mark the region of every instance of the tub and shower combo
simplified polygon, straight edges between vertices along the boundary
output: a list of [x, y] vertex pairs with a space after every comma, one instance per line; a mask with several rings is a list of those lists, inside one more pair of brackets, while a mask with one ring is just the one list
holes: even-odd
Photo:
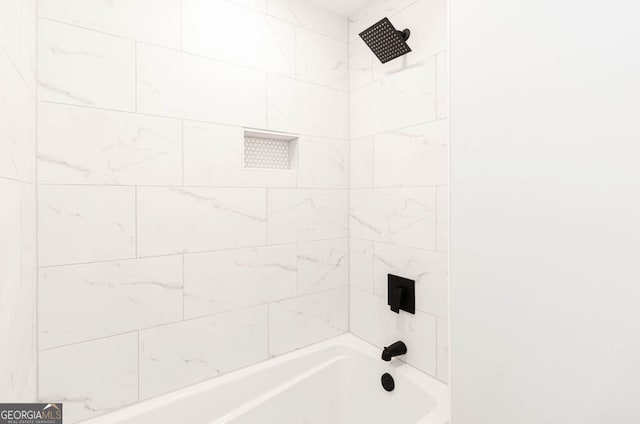
[[[394, 358], [407, 352], [407, 346], [400, 340], [381, 351], [354, 336], [347, 334], [241, 370], [134, 405], [88, 421], [85, 424], [170, 424], [178, 422], [193, 424], [254, 424], [258, 423], [317, 424], [363, 424], [367, 423], [428, 424], [445, 424], [449, 422], [448, 390], [445, 384]], [[381, 62], [385, 63], [412, 51], [407, 42], [411, 30], [397, 31], [387, 17], [360, 33], [361, 38]], [[388, 301], [392, 312], [415, 313], [415, 281], [389, 274], [388, 279]]]
[[0, 0], [0, 239], [0, 403], [40, 403], [60, 411], [67, 424], [449, 424], [448, 353], [448, 117], [446, 0]]

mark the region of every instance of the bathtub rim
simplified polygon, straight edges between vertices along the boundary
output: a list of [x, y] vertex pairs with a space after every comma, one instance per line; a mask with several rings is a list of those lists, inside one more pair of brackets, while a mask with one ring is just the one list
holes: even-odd
[[[352, 349], [376, 360], [380, 360], [381, 349], [371, 344], [351, 333], [346, 333], [282, 355], [268, 358], [264, 360], [233, 371], [156, 396], [138, 401], [115, 410], [79, 422], [79, 424], [106, 424], [118, 422], [118, 418], [127, 419], [164, 406], [168, 403], [176, 402], [202, 392], [242, 378], [261, 371], [270, 369], [286, 363], [332, 347], [344, 347]], [[421, 388], [431, 396], [436, 403], [436, 407], [415, 424], [447, 424], [449, 420], [449, 389], [448, 385], [400, 360], [394, 359], [391, 364], [392, 370], [392, 375], [400, 374]]]

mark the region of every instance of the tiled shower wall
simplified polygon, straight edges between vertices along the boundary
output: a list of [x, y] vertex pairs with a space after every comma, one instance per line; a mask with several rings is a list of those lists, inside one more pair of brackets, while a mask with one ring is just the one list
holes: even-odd
[[36, 398], [36, 248], [35, 147], [36, 119], [35, 106], [35, 0], [2, 0], [0, 4], [0, 333], [0, 402], [33, 402]]
[[[38, 4], [38, 103], [39, 399], [64, 401], [66, 419], [73, 422], [236, 369], [342, 333], [348, 330], [348, 20], [298, 0], [127, 0], [107, 2], [95, 0], [40, 0]], [[300, 133], [300, 171], [247, 171], [241, 167], [242, 127]]]
[[[448, 181], [447, 0], [375, 0], [372, 4], [352, 17], [349, 24], [350, 57], [350, 265], [350, 331], [381, 348], [397, 340], [404, 340], [408, 347], [407, 362], [443, 381], [448, 381], [448, 340], [447, 211]], [[414, 52], [383, 65], [371, 53], [359, 38], [357, 33], [387, 15], [398, 30], [408, 28], [412, 31], [408, 43]], [[399, 316], [390, 311], [386, 301], [388, 272], [416, 280], [416, 315], [401, 312]]]

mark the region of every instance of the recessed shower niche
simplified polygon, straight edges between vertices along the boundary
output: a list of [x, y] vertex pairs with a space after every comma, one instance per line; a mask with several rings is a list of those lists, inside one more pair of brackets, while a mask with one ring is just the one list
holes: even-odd
[[253, 130], [244, 130], [243, 165], [245, 169], [298, 170], [298, 144], [299, 137], [295, 135], [273, 132]]

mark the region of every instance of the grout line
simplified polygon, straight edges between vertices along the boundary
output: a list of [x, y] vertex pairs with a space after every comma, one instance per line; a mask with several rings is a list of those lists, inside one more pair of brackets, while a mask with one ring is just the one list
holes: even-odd
[[49, 347], [38, 351], [43, 352], [60, 349], [81, 344], [94, 342], [137, 332], [139, 334], [140, 332], [165, 327], [177, 325], [187, 322], [207, 319], [226, 314], [230, 314], [243, 311], [250, 309], [255, 309], [275, 303], [297, 299], [301, 299], [326, 294], [334, 291], [345, 290], [345, 286], [335, 287], [310, 293], [306, 293], [299, 296], [292, 296], [280, 298], [276, 300], [269, 300], [254, 304], [246, 305], [238, 308], [209, 314], [195, 317], [186, 318], [182, 320], [162, 323], [148, 327], [144, 327], [107, 335], [79, 341], [57, 346]]
[[439, 319], [437, 316], [435, 320], [436, 322], [435, 343], [435, 353], [434, 358], [435, 356], [435, 362], [434, 377], [436, 377], [437, 379], [438, 369], [438, 342], [439, 336], [438, 338], [439, 330]]
[[[359, 91], [364, 88], [374, 84], [382, 81], [386, 79], [402, 73], [407, 70], [412, 69], [418, 68], [424, 65], [428, 62], [432, 60], [436, 61], [439, 55], [448, 51], [449, 50], [445, 49], [437, 52], [416, 62], [407, 65], [395, 71], [385, 74], [376, 78], [374, 73], [373, 68], [375, 61], [372, 60], [372, 79], [364, 84], [358, 86], [349, 94]], [[436, 74], [437, 72], [437, 63], [436, 65]]]
[[48, 18], [39, 18], [55, 23], [101, 34], [137, 43], [139, 43], [158, 48], [186, 55], [220, 63], [235, 67], [253, 71], [270, 75], [274, 75], [310, 84], [339, 92], [348, 94], [346, 90], [330, 86], [307, 80], [299, 79], [291, 76], [270, 71], [264, 69], [225, 60], [187, 51], [180, 48], [179, 49], [142, 40], [138, 40], [121, 36], [92, 29]]
[[299, 249], [299, 243], [296, 243], [295, 246], [296, 254], [295, 252], [296, 273], [296, 286], [295, 284], [296, 292], [296, 297], [300, 295], [300, 283], [299, 278], [300, 270]]
[[371, 189], [376, 188], [375, 182], [376, 180], [375, 166], [376, 150], [376, 140], [378, 135], [374, 135], [372, 136], [371, 137], [371, 153], [372, 151], [371, 158]]
[[38, 160], [39, 144], [39, 86], [38, 81], [39, 59], [39, 33], [38, 10], [38, 3], [36, 0], [34, 11], [35, 41], [34, 50], [34, 115], [35, 134], [34, 147], [34, 166], [35, 224], [35, 297], [34, 301], [35, 305], [35, 342], [34, 346], [35, 350], [35, 371], [36, 379], [35, 386], [36, 398], [34, 401], [40, 400], [40, 357], [39, 353], [40, 349], [39, 333], [40, 329], [39, 322], [39, 286], [40, 280], [39, 276], [40, 272], [39, 243], [39, 168]]
[[[423, 374], [427, 375], [446, 384], [448, 384], [445, 381], [437, 379], [436, 376], [423, 369], [415, 366], [408, 362], [406, 358], [398, 357], [397, 360], [405, 364], [407, 364], [414, 368]], [[378, 349], [382, 349], [384, 345], [378, 345], [370, 340], [361, 335], [354, 333], [350, 333], [355, 337], [364, 342]], [[386, 366], [390, 366], [390, 364]]]
[[[293, 51], [294, 55], [294, 78], [298, 79], [298, 32], [299, 28], [298, 27], [294, 27], [294, 38], [293, 43], [294, 47]], [[348, 45], [347, 43], [347, 47], [348, 49]]]
[[373, 191], [373, 190], [377, 191], [384, 190], [397, 190], [399, 191], [417, 189], [437, 189], [441, 187], [447, 187], [446, 185], [438, 184], [431, 185], [422, 185], [400, 186], [389, 186], [387, 185], [383, 186], [361, 187], [355, 187], [350, 190], [355, 191], [363, 191], [368, 190]]
[[139, 246], [138, 239], [138, 187], [134, 185], [134, 226], [135, 248], [135, 257], [137, 258], [139, 257], [138, 252], [138, 244]]
[[[425, 125], [432, 124], [443, 121], [446, 121], [450, 118], [445, 117], [443, 118], [439, 118], [413, 123], [407, 126], [390, 128], [383, 131], [371, 133], [359, 136], [353, 139], [353, 141], [358, 143], [363, 142], [372, 137], [379, 135], [384, 135], [403, 130], [421, 126]], [[433, 145], [449, 145], [449, 143], [445, 143], [439, 144], [434, 143]]]
[[[377, 190], [399, 190], [420, 189], [433, 188], [433, 189], [450, 187], [448, 185], [440, 184], [411, 185], [401, 186], [386, 185], [382, 186], [360, 187], [355, 187], [349, 188], [343, 185], [334, 187], [308, 186], [297, 186], [293, 185], [289, 186], [239, 186], [191, 185], [182, 185], [178, 184], [166, 185], [154, 185], [148, 184], [144, 185], [138, 184], [106, 184], [92, 183], [88, 184], [80, 183], [40, 183], [39, 186], [52, 187], [90, 187], [113, 188], [128, 188], [137, 187], [142, 189], [149, 188], [182, 189], [222, 189], [226, 190], [233, 189], [256, 190], [264, 189], [275, 190], [294, 190], [298, 189], [302, 190], [315, 191], [335, 192], [350, 191]], [[0, 177], [0, 179], [27, 184], [36, 184], [9, 178]]]
[[[267, 11], [263, 12], [260, 10], [238, 3], [232, 3], [236, 6], [243, 8], [248, 9], [254, 12], [262, 14], [272, 19], [288, 24], [297, 28], [300, 28], [305, 30], [338, 42], [349, 45], [349, 34], [347, 29], [347, 37], [346, 41], [342, 39], [311, 29], [297, 23], [292, 22], [271, 14]], [[317, 6], [324, 11], [332, 14], [338, 17], [348, 20], [348, 17], [340, 15], [336, 13], [322, 7]]]
[[268, 199], [269, 201], [269, 188], [265, 188], [265, 214], [266, 220], [265, 218], [266, 223], [265, 228], [265, 241], [268, 246], [269, 244], [269, 204]]
[[[275, 186], [271, 187], [267, 186], [234, 186], [194, 185], [185, 185], [175, 184], [171, 185], [131, 184], [105, 184], [93, 183], [89, 184], [77, 183], [41, 183], [40, 186], [59, 187], [85, 187], [122, 188], [130, 187], [147, 188], [183, 189], [235, 189], [258, 190], [264, 189], [279, 190], [291, 190], [298, 189], [330, 192], [335, 191], [339, 192], [348, 190], [348, 188], [343, 186], [337, 187], [317, 187]], [[380, 187], [383, 188], [412, 188], [410, 187]], [[426, 187], [438, 187], [436, 186], [423, 186]]]
[[78, 262], [61, 264], [57, 264], [40, 266], [41, 269], [46, 268], [56, 268], [87, 265], [98, 264], [102, 264], [114, 262], [129, 261], [168, 257], [173, 257], [181, 255], [195, 255], [211, 253], [224, 252], [238, 250], [246, 250], [260, 248], [265, 248], [292, 245], [298, 243], [311, 243], [335, 240], [343, 240], [347, 237], [331, 237], [333, 238], [316, 239], [299, 242], [288, 242], [264, 244], [233, 247], [215, 249], [187, 251], [181, 251], [172, 253], [153, 255], [145, 255], [134, 257], [108, 259], [85, 262]]
[[[375, 293], [375, 291], [373, 292], [368, 291], [358, 287], [354, 287], [351, 289], [359, 291], [363, 293], [377, 297], [379, 299], [381, 299], [385, 302], [387, 302], [387, 298], [378, 294]], [[426, 311], [417, 307], [416, 306], [416, 311], [429, 316], [436, 319], [448, 320], [448, 318], [437, 315], [431, 312]]]
[[374, 242], [369, 242], [368, 247], [370, 246], [371, 250], [371, 270], [372, 280], [370, 283], [371, 293], [374, 294], [375, 292], [375, 273], [376, 251], [376, 243]]
[[[349, 39], [349, 33], [346, 34], [346, 40], [332, 36], [290, 21], [260, 10], [238, 3], [228, 3], [240, 8], [249, 10], [255, 13], [263, 15], [269, 19], [272, 19], [291, 26], [300, 28], [343, 44], [348, 44], [352, 41]], [[52, 18], [36, 16], [36, 18], [50, 21], [71, 26], [78, 28], [87, 30], [106, 35], [128, 40], [132, 40], [131, 38], [121, 35], [99, 30], [92, 28], [53, 19]], [[183, 15], [181, 6], [179, 13], [180, 17], [180, 45], [182, 48], [182, 27]], [[348, 18], [329, 11], [331, 13], [342, 18], [348, 19]]]
[[141, 348], [140, 341], [140, 332], [139, 330], [135, 333], [137, 333], [137, 389], [138, 399], [136, 400], [140, 401], [140, 352]]
[[[265, 73], [264, 79], [265, 81], [265, 128], [270, 128], [269, 117], [269, 84], [270, 80], [269, 76], [270, 75]], [[243, 148], [244, 146], [244, 139], [243, 141]], [[243, 155], [244, 153], [244, 147], [243, 149]]]
[[58, 24], [75, 28], [88, 31], [95, 33], [104, 35], [109, 36], [123, 40], [136, 42], [138, 40], [120, 35], [113, 33], [102, 31], [92, 28], [86, 27], [76, 24], [66, 22], [47, 17], [42, 16], [38, 16], [37, 19], [39, 20], [46, 21]]
[[184, 322], [185, 318], [185, 254], [182, 254], [182, 306], [182, 319]]
[[[351, 288], [352, 284], [351, 277], [351, 265], [352, 261], [351, 254], [352, 253], [351, 246], [351, 169], [352, 165], [351, 150], [351, 117], [351, 48], [351, 43], [347, 43], [347, 60], [346, 64], [347, 72], [347, 88], [348, 92], [347, 101], [347, 130], [348, 134], [347, 159], [347, 185], [348, 189], [347, 196], [347, 208], [346, 212], [347, 228], [347, 326], [346, 331], [351, 333]], [[347, 17], [347, 38], [349, 38], [350, 23]]]
[[138, 83], [138, 41], [134, 42], [134, 110], [137, 114], [138, 108], [138, 89], [137, 91]]
[[438, 56], [439, 58], [439, 54], [438, 53], [435, 57], [435, 71], [434, 75], [435, 85], [435, 105], [436, 117], [438, 120], [441, 115], [439, 108], [439, 103], [440, 93], [438, 81], [438, 74], [439, 64], [438, 66], [439, 61]]
[[434, 217], [435, 215], [434, 223], [435, 245], [435, 249], [437, 252], [440, 248], [439, 244], [438, 227], [439, 222], [438, 215], [438, 190], [438, 186], [434, 188], [435, 195], [434, 198]]
[[181, 152], [181, 185], [185, 187], [185, 176], [184, 153], [185, 149], [184, 128], [184, 120], [181, 120], [181, 147], [182, 145]]
[[[183, 120], [183, 121], [216, 125], [235, 128], [252, 128], [251, 126], [233, 125], [217, 121], [212, 121], [202, 120], [166, 115], [148, 113], [137, 111], [93, 106], [69, 103], [47, 100], [39, 100], [39, 103], [43, 103], [59, 105], [63, 106], [85, 108], [95, 110], [130, 114], [176, 120]], [[347, 137], [337, 137], [318, 134], [300, 133], [296, 135], [334, 140], [345, 141], [349, 138]]]
[[405, 249], [416, 250], [425, 252], [436, 253], [447, 253], [447, 252], [435, 250], [436, 249], [431, 249], [416, 247], [403, 245], [380, 241], [369, 239], [358, 237], [351, 237], [356, 240], [367, 242], [371, 242], [377, 244]]

